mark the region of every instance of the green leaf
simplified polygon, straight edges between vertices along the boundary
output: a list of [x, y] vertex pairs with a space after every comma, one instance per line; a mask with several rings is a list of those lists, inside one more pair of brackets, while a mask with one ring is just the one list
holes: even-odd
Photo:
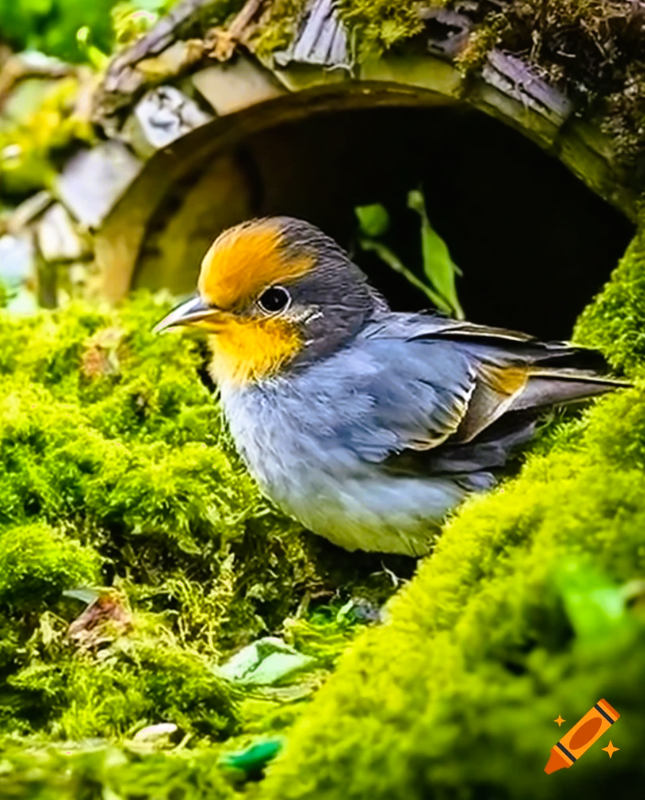
[[248, 685], [273, 685], [291, 677], [295, 673], [312, 667], [316, 660], [312, 657], [303, 654], [276, 637], [265, 637], [247, 646], [237, 653], [224, 664], [219, 667], [219, 674], [229, 680]]
[[366, 236], [373, 237], [378, 237], [383, 235], [389, 227], [390, 222], [387, 210], [380, 204], [371, 204], [373, 205], [360, 206], [355, 208], [355, 212], [359, 222], [360, 232]]
[[432, 227], [426, 212], [424, 199], [420, 190], [414, 190], [408, 193], [408, 206], [421, 216], [422, 224], [421, 235], [424, 272], [437, 293], [441, 295], [449, 313], [459, 319], [464, 319], [464, 313], [458, 299], [455, 284], [455, 276], [463, 274], [452, 260], [447, 246], [443, 240]]
[[447, 313], [451, 313], [452, 308], [443, 297], [433, 290], [416, 276], [413, 272], [406, 268], [397, 256], [386, 246], [380, 242], [360, 237], [359, 244], [363, 250], [375, 252], [384, 262], [394, 270], [405, 276], [408, 281], [425, 294], [438, 309]]
[[597, 570], [588, 564], [582, 564], [572, 559], [567, 559], [555, 574], [555, 580], [569, 620], [577, 636], [584, 640], [594, 640], [615, 632], [629, 622], [625, 609], [624, 591]]
[[262, 770], [271, 761], [276, 757], [283, 747], [283, 740], [280, 738], [274, 738], [254, 743], [245, 749], [239, 752], [224, 754], [220, 760], [220, 764], [224, 766], [240, 770], [247, 774]]

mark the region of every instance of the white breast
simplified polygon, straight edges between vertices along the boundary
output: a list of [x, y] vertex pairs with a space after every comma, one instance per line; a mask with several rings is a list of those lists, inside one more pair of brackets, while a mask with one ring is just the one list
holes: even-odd
[[427, 552], [438, 521], [468, 493], [455, 482], [446, 478], [394, 477], [383, 472], [378, 465], [364, 461], [340, 442], [327, 425], [328, 407], [321, 414], [315, 398], [305, 398], [290, 388], [287, 394], [281, 396], [281, 385], [277, 382], [269, 388], [222, 392], [222, 400], [231, 431], [241, 455], [266, 496], [309, 529], [348, 550], [357, 549], [418, 555]]

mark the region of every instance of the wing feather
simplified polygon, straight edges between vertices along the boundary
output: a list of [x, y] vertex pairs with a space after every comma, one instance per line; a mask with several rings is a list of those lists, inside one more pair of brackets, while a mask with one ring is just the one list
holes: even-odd
[[[604, 378], [600, 372], [606, 365], [600, 353], [563, 342], [543, 343], [527, 334], [426, 315], [391, 314], [366, 330], [364, 337], [368, 350], [381, 354], [385, 367], [370, 389], [379, 400], [377, 429], [382, 437], [386, 430], [395, 431], [396, 446], [380, 450], [380, 457], [405, 450], [424, 451], [448, 446], [454, 449], [472, 442], [508, 412], [531, 411], [582, 400], [628, 384]], [[398, 382], [397, 388], [383, 388], [394, 381]], [[410, 412], [410, 403], [416, 405], [414, 412]]]

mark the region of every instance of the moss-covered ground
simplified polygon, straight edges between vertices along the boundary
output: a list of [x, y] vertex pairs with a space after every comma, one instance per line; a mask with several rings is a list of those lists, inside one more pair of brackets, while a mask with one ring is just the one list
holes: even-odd
[[[102, 311], [79, 305], [26, 318], [0, 313], [0, 797], [218, 797], [235, 791], [217, 764], [222, 751], [244, 748], [286, 729], [324, 678], [360, 622], [395, 589], [379, 558], [354, 559], [312, 537], [268, 506], [238, 461], [223, 426], [213, 387], [202, 382], [204, 355], [200, 341], [176, 335], [153, 336], [151, 329], [171, 305], [167, 301], [141, 294], [116, 311]], [[306, 675], [269, 691], [243, 689], [220, 676], [216, 666], [241, 647], [265, 635], [277, 635], [315, 660]], [[132, 742], [141, 728], [167, 722], [178, 726], [162, 758], [153, 746]], [[347, 610], [348, 600], [360, 601], [357, 614]]]
[[[268, 798], [479, 798], [635, 797], [645, 778], [642, 752], [645, 733], [645, 374], [645, 234], [640, 232], [602, 294], [581, 314], [575, 338], [604, 350], [617, 373], [633, 378], [636, 387], [603, 399], [573, 418], [555, 419], [536, 442], [518, 476], [467, 504], [447, 523], [436, 550], [388, 604], [384, 625], [360, 625], [393, 590], [394, 582], [379, 560], [336, 550], [279, 515], [260, 497], [232, 450], [204, 364], [201, 340], [184, 335], [153, 336], [151, 328], [170, 303], [142, 294], [113, 312], [78, 305], [24, 319], [0, 314], [0, 796], [11, 798], [225, 798], [243, 795]], [[267, 634], [278, 635], [315, 661], [297, 677], [263, 689], [227, 681], [216, 666], [241, 647]], [[561, 714], [567, 728], [603, 696], [621, 713], [619, 723], [574, 768], [546, 777], [543, 772], [551, 748], [562, 733], [553, 720]], [[172, 723], [177, 729], [151, 742], [137, 734], [157, 723]], [[259, 783], [263, 765], [285, 740], [286, 747]], [[602, 749], [610, 737], [619, 750], [610, 761]], [[361, 598], [353, 620], [345, 604]], [[385, 562], [402, 575], [410, 564]]]

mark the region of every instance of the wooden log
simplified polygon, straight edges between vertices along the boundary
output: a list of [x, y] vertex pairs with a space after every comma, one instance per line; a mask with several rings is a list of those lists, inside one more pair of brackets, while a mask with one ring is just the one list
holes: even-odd
[[[419, 9], [426, 23], [425, 52], [402, 52], [364, 60], [360, 65], [354, 64], [348, 35], [330, 0], [312, 0], [305, 10], [292, 43], [286, 50], [258, 63], [252, 54], [232, 59], [230, 46], [222, 52], [228, 63], [210, 66], [200, 74], [212, 84], [225, 86], [233, 75], [253, 75], [256, 83], [272, 90], [233, 91], [233, 102], [211, 103], [219, 117], [154, 155], [106, 219], [97, 237], [97, 258], [103, 269], [105, 292], [117, 301], [130, 287], [141, 248], [148, 235], [147, 228], [173, 186], [218, 159], [223, 150], [236, 145], [255, 132], [331, 111], [382, 106], [425, 106], [458, 104], [482, 111], [516, 130], [562, 161], [595, 192], [633, 219], [636, 215], [638, 189], [621, 163], [611, 139], [596, 126], [577, 118], [575, 102], [554, 86], [534, 67], [514, 55], [492, 48], [479, 71], [465, 76], [457, 61], [475, 26], [469, 3], [461, 3], [462, 12], [433, 7]], [[209, 0], [184, 0], [142, 40], [113, 62], [98, 97], [99, 116], [108, 129], [131, 100], [146, 88], [142, 66], [185, 42], [178, 37], [193, 29], [195, 15], [209, 5]], [[234, 36], [225, 37], [229, 45], [238, 43], [260, 7], [259, 0], [248, 0], [231, 29]], [[222, 41], [221, 32], [204, 45], [200, 57], [213, 52], [213, 42]], [[291, 92], [285, 95], [275, 89], [277, 80]]]

